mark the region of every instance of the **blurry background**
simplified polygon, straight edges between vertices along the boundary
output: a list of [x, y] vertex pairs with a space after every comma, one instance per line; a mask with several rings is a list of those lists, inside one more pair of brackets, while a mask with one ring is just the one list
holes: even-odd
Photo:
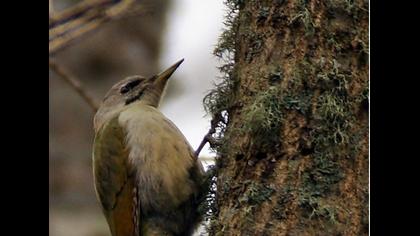
[[[224, 6], [222, 0], [147, 0], [138, 2], [146, 11], [140, 15], [121, 19], [107, 23], [75, 44], [59, 52], [53, 59], [64, 67], [73, 75], [82, 81], [86, 89], [98, 102], [114, 83], [129, 75], [140, 74], [147, 76], [158, 73], [180, 59], [185, 58], [184, 62], [178, 69], [171, 79], [166, 96], [162, 102], [161, 109], [181, 130], [195, 149], [196, 149], [209, 128], [209, 117], [206, 117], [201, 101], [218, 75], [217, 61], [212, 52], [223, 25]], [[94, 193], [91, 158], [91, 147], [94, 136], [92, 124], [93, 114], [92, 110], [86, 103], [73, 89], [54, 73], [50, 71], [49, 78], [49, 151], [49, 190], [50, 236], [106, 236], [110, 234]], [[54, 10], [57, 12], [81, 1], [63, 0], [54, 0]], [[213, 156], [206, 145], [200, 156], [205, 157]]]

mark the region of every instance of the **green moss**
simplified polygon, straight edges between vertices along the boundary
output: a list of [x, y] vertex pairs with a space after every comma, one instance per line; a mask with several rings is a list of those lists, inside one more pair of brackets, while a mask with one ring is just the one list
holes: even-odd
[[206, 112], [213, 117], [219, 117], [216, 129], [216, 134], [214, 135], [218, 142], [216, 142], [218, 145], [213, 146], [216, 152], [221, 153], [225, 150], [223, 139], [228, 120], [228, 114], [230, 109], [233, 105], [234, 97], [235, 99], [234, 89], [237, 84], [234, 65], [234, 57], [236, 50], [236, 37], [238, 30], [238, 10], [243, 6], [244, 0], [226, 0], [225, 5], [229, 8], [224, 22], [225, 28], [220, 37], [217, 45], [213, 52], [215, 56], [219, 58], [219, 60], [223, 62], [223, 65], [219, 67], [222, 75], [219, 79], [218, 83], [215, 84], [213, 89], [204, 97], [203, 102]]
[[[319, 129], [320, 133], [318, 139], [318, 145], [328, 146], [326, 145], [349, 144], [349, 136], [348, 129], [351, 124], [348, 119], [349, 111], [349, 107], [344, 104], [344, 100], [332, 94], [327, 92], [319, 97], [318, 108], [320, 118], [324, 119], [325, 121], [324, 125]], [[320, 138], [324, 138], [323, 140], [319, 140]]]
[[316, 217], [321, 217], [325, 218], [331, 222], [332, 223], [337, 223], [336, 216], [337, 218], [337, 210], [334, 206], [326, 205], [320, 205], [320, 206], [313, 208], [313, 210], [309, 218]]
[[[333, 208], [322, 201], [328, 198], [328, 196], [337, 187], [337, 183], [344, 177], [342, 167], [339, 163], [341, 158], [348, 158], [357, 154], [357, 148], [363, 135], [357, 135], [351, 132], [356, 115], [353, 108], [360, 98], [352, 97], [348, 94], [349, 85], [353, 75], [349, 71], [344, 71], [337, 62], [333, 61], [314, 64], [308, 61], [300, 64], [296, 70], [297, 80], [299, 82], [299, 76], [312, 76], [315, 82], [307, 83], [307, 88], [302, 90], [309, 93], [318, 90], [319, 94], [316, 98], [311, 109], [312, 123], [310, 127], [310, 139], [314, 150], [311, 156], [312, 162], [303, 175], [301, 186], [298, 189], [298, 199], [299, 205], [307, 217], [320, 217], [326, 219], [330, 222], [335, 222], [337, 209]], [[367, 91], [363, 91], [360, 96], [364, 97]]]
[[276, 204], [272, 210], [272, 213], [275, 218], [279, 220], [287, 219], [286, 218], [289, 213], [290, 213], [287, 209], [286, 207], [290, 201], [291, 202], [293, 199], [292, 188], [291, 188], [288, 186], [286, 186], [279, 195], [279, 197], [277, 200]]
[[327, 39], [327, 45], [333, 49], [335, 53], [336, 52], [339, 52], [343, 51], [344, 47], [337, 38], [336, 34], [333, 32], [331, 33], [330, 33]]
[[334, 187], [343, 177], [340, 167], [334, 159], [334, 156], [331, 154], [324, 155], [323, 153], [315, 153], [313, 159], [314, 160], [312, 166], [304, 173], [303, 178], [302, 185], [299, 190], [299, 195], [298, 199], [301, 206], [310, 210], [311, 211], [316, 211], [319, 205], [318, 202], [320, 198], [327, 196]]
[[328, 11], [332, 13], [330, 14], [335, 14], [343, 12], [350, 16], [355, 20], [360, 20], [358, 19], [362, 16], [366, 16], [366, 12], [368, 12], [368, 1], [362, 1], [361, 5], [359, 0], [357, 4], [354, 0], [330, 0], [326, 1], [326, 3], [327, 8], [328, 6]]
[[364, 88], [360, 95], [356, 97], [355, 101], [358, 103], [362, 103], [361, 102], [369, 99], [369, 87], [367, 83], [364, 85], [363, 86]]
[[330, 10], [336, 10], [334, 11], [341, 10], [347, 13], [348, 14], [352, 14], [353, 11], [355, 7], [354, 2], [354, 0], [327, 0], [326, 3]]
[[306, 8], [302, 11], [301, 15], [303, 16], [300, 19], [302, 20], [305, 30], [305, 35], [308, 36], [312, 36], [315, 32], [314, 22], [313, 21], [312, 16], [308, 9]]
[[[355, 121], [356, 116], [354, 107], [367, 97], [368, 93], [367, 85], [361, 92], [359, 96], [351, 96], [347, 93], [352, 76], [352, 73], [343, 70], [337, 62], [333, 60], [315, 69], [316, 73], [314, 86], [307, 89], [314, 90], [318, 89], [320, 93], [316, 100], [312, 115], [313, 119], [313, 124], [311, 127], [310, 135], [314, 148], [314, 153], [311, 155], [312, 159], [312, 163], [304, 174], [302, 184], [298, 190], [298, 198], [299, 204], [309, 218], [316, 217], [320, 217], [326, 219], [330, 222], [336, 223], [337, 210], [322, 201], [338, 186], [336, 184], [344, 177], [341, 164], [339, 159], [355, 157], [359, 150], [360, 142], [365, 134], [352, 132], [353, 125]], [[313, 68], [300, 68], [299, 74], [306, 70], [313, 70]], [[307, 67], [307, 63], [300, 66]]]
[[245, 34], [246, 45], [248, 45], [248, 49], [247, 49], [245, 57], [245, 61], [248, 63], [252, 62], [252, 61], [261, 51], [263, 47], [264, 43], [264, 37], [261, 35], [253, 32], [249, 32]]
[[[309, 57], [305, 56], [296, 66], [292, 72], [292, 77], [289, 81], [287, 87], [289, 92], [295, 91], [302, 90], [308, 93], [313, 93], [314, 91], [309, 89], [314, 85], [309, 86], [310, 78], [314, 76], [315, 73], [316, 75], [316, 69], [314, 65], [319, 65], [324, 63], [322, 60], [316, 63], [313, 62], [309, 60]], [[305, 88], [304, 85], [306, 82], [307, 86]]]
[[[217, 142], [213, 147], [218, 154], [218, 158], [216, 158], [216, 168], [213, 169], [212, 176], [208, 178], [207, 189], [205, 192], [204, 199], [200, 205], [200, 212], [204, 213], [205, 219], [209, 224], [206, 228], [209, 235], [220, 235], [224, 234], [224, 230], [219, 222], [215, 220], [218, 214], [216, 190], [216, 182], [218, 175], [217, 170], [221, 165], [220, 156], [223, 156], [226, 151], [226, 138], [224, 134], [227, 126], [229, 111], [233, 105], [234, 97], [235, 99], [234, 89], [237, 84], [236, 80], [234, 58], [236, 51], [236, 41], [238, 29], [238, 10], [243, 7], [244, 0], [227, 0], [223, 3], [229, 8], [224, 22], [225, 28], [220, 37], [218, 43], [213, 52], [215, 56], [219, 58], [223, 63], [219, 69], [222, 75], [209, 93], [203, 99], [204, 108], [209, 115], [217, 120], [215, 137]], [[228, 188], [230, 186], [226, 185], [224, 187]]]
[[268, 76], [266, 77], [268, 80], [270, 85], [275, 85], [280, 83], [284, 78], [283, 72], [280, 66], [276, 66], [273, 70], [269, 72]]
[[[234, 131], [241, 134], [248, 134], [252, 136], [254, 141], [253, 146], [262, 151], [266, 151], [265, 148], [272, 148], [279, 141], [284, 118], [288, 110], [294, 110], [304, 114], [306, 114], [310, 108], [310, 100], [312, 96], [310, 93], [306, 93], [296, 92], [300, 90], [283, 90], [278, 86], [271, 86], [266, 89], [256, 94], [252, 100], [252, 102], [243, 108], [242, 115], [242, 126]], [[281, 71], [269, 72], [269, 78], [282, 79]]]
[[[271, 196], [275, 191], [275, 189], [270, 186], [266, 184], [247, 181], [246, 183], [249, 183], [246, 191], [239, 199], [239, 203], [245, 203], [245, 205], [256, 206], [254, 205], [259, 205], [265, 201], [269, 200]], [[251, 210], [251, 207], [250, 209], [247, 210]]]
[[258, 12], [257, 19], [257, 23], [260, 24], [264, 22], [268, 17], [270, 12], [270, 7], [261, 7]]
[[369, 52], [368, 39], [359, 39], [358, 42], [360, 46], [360, 52], [361, 52], [367, 55], [369, 54]]
[[263, 138], [268, 135], [275, 133], [278, 133], [281, 126], [281, 120], [283, 119], [283, 115], [279, 98], [280, 92], [279, 87], [272, 86], [266, 90], [261, 92], [256, 95], [254, 101], [248, 106], [244, 109], [243, 114], [243, 122], [244, 126], [242, 131], [248, 132], [259, 137]]
[[329, 221], [333, 223], [337, 223], [336, 222], [337, 209], [334, 207], [324, 203], [321, 200], [320, 196], [322, 191], [318, 191], [317, 189], [301, 188], [299, 192], [298, 199], [298, 203], [301, 209], [303, 209], [303, 215], [310, 219], [314, 217], [327, 219]]
[[[349, 94], [353, 76], [352, 72], [342, 67], [326, 53], [324, 58], [311, 59], [315, 54], [309, 50], [303, 58], [298, 58], [299, 64], [293, 67], [291, 78], [285, 78], [281, 67], [265, 68], [264, 71], [258, 71], [254, 79], [261, 79], [259, 92], [247, 91], [254, 97], [234, 103], [239, 79], [236, 70], [234, 58], [238, 46], [235, 41], [239, 38], [245, 54], [245, 62], [250, 63], [264, 48], [264, 35], [250, 30], [245, 24], [239, 28], [238, 17], [245, 22], [252, 20], [252, 14], [257, 14], [257, 23], [264, 23], [271, 9], [262, 7], [256, 12], [242, 12], [238, 16], [238, 11], [243, 5], [244, 1], [225, 1], [230, 9], [225, 23], [226, 27], [214, 52], [225, 64], [219, 68], [223, 75], [216, 86], [204, 99], [206, 111], [213, 116], [218, 115], [224, 117], [218, 125], [216, 137], [221, 141], [216, 150], [221, 157], [227, 153], [227, 143], [232, 154], [237, 152], [229, 141], [229, 133], [252, 137], [251, 150], [258, 150], [258, 152], [277, 151], [272, 148], [278, 146], [286, 113], [297, 112], [304, 115], [308, 122], [303, 129], [307, 134], [310, 152], [304, 155], [312, 159], [302, 177], [302, 181], [298, 187], [281, 194], [273, 213], [279, 220], [287, 217], [286, 204], [293, 198], [297, 198], [299, 205], [308, 218], [317, 217], [335, 223], [338, 209], [328, 204], [329, 195], [335, 191], [339, 182], [343, 178], [342, 159], [356, 157], [360, 149], [360, 144], [365, 136], [364, 131], [354, 132], [357, 107], [368, 99], [368, 85], [357, 95]], [[274, 193], [274, 189], [261, 183], [247, 183], [246, 190], [238, 199], [239, 204], [250, 205], [245, 209], [238, 209], [251, 216], [259, 204], [269, 200]], [[354, 50], [352, 42], [360, 32], [340, 29], [336, 32], [326, 33], [319, 27], [320, 33], [327, 35], [328, 48], [324, 47], [339, 58]], [[288, 19], [290, 23], [304, 29], [306, 36], [313, 36], [317, 30], [306, 0], [300, 0], [296, 5], [296, 14]], [[351, 16], [354, 20], [363, 9], [351, 0], [345, 1], [332, 0], [325, 2], [328, 9], [339, 9], [339, 14], [343, 13]], [[241, 121], [242, 126], [235, 124], [235, 129], [225, 133], [229, 121], [228, 117], [234, 106], [240, 108], [235, 110], [235, 119]], [[368, 54], [367, 37], [361, 36], [356, 51], [363, 55]], [[225, 182], [219, 188], [221, 194], [228, 193], [232, 187]], [[348, 18], [344, 15], [344, 22], [348, 23]], [[332, 12], [334, 18], [338, 12]]]
[[212, 116], [221, 114], [224, 112], [228, 111], [228, 110], [231, 106], [234, 100], [233, 89], [234, 86], [229, 80], [225, 79], [220, 83], [214, 85], [214, 89], [213, 89], [204, 97], [203, 102], [205, 109], [207, 113], [212, 115]]
[[295, 15], [291, 17], [289, 21], [289, 25], [293, 25], [297, 26], [299, 25], [303, 25], [305, 32], [305, 36], [312, 36], [315, 32], [315, 27], [311, 13], [308, 9], [307, 2], [306, 0], [301, 0], [297, 2], [297, 11]]
[[229, 62], [233, 61], [233, 56], [235, 52], [236, 38], [237, 31], [238, 25], [238, 11], [243, 3], [243, 1], [226, 0], [224, 4], [228, 7], [228, 11], [225, 17], [224, 26], [225, 24], [225, 29], [220, 36], [217, 44], [214, 50], [214, 55], [220, 58]]
[[290, 91], [284, 96], [283, 101], [285, 108], [291, 110], [295, 110], [303, 114], [307, 114], [310, 108], [310, 100], [312, 96], [311, 94], [305, 93], [300, 93], [296, 94]]
[[[271, 150], [279, 143], [281, 131], [285, 115], [292, 111], [296, 111], [305, 115], [308, 119], [308, 131], [312, 151], [308, 155], [311, 160], [301, 179], [300, 186], [280, 194], [272, 211], [273, 216], [278, 220], [286, 219], [289, 213], [287, 206], [293, 198], [297, 198], [299, 206], [303, 213], [308, 219], [317, 218], [326, 223], [337, 224], [337, 213], [339, 209], [330, 202], [329, 195], [337, 190], [337, 185], [344, 177], [341, 163], [343, 158], [350, 158], [358, 155], [360, 142], [365, 136], [362, 132], [352, 133], [355, 116], [355, 106], [368, 98], [368, 89], [363, 90], [359, 96], [349, 95], [348, 91], [352, 81], [352, 73], [341, 68], [335, 60], [314, 62], [305, 56], [292, 74], [292, 78], [284, 78], [281, 68], [271, 68], [267, 71], [261, 72], [255, 79], [266, 79], [262, 84], [266, 88], [254, 94], [252, 98], [244, 101], [240, 101], [239, 110], [235, 110], [235, 119], [240, 120], [243, 126], [234, 125], [236, 130], [231, 130], [227, 133], [249, 135], [253, 141], [251, 149], [260, 151]], [[236, 47], [235, 42], [228, 39], [237, 39], [238, 29], [232, 29], [221, 36], [227, 40], [222, 40], [214, 54], [226, 62], [220, 69], [223, 75], [220, 81], [205, 99], [207, 113], [220, 115], [224, 117], [218, 128], [218, 136], [223, 144], [217, 147], [218, 154], [223, 155], [227, 153], [227, 143], [231, 152], [236, 151], [225, 134], [229, 113], [234, 106], [236, 86], [239, 79], [235, 72], [234, 59]], [[248, 183], [246, 190], [238, 199], [237, 211], [244, 216], [240, 224], [252, 229], [255, 222], [255, 214], [258, 206], [266, 201], [270, 201], [275, 189], [260, 183]], [[248, 48], [244, 49], [246, 62], [250, 63], [261, 51], [264, 46], [264, 36], [247, 32], [246, 29], [242, 29], [240, 37]], [[348, 51], [350, 35], [335, 34], [329, 40], [334, 53], [344, 53]], [[303, 8], [296, 19], [305, 29], [307, 36], [312, 35], [315, 31], [312, 18], [307, 8]], [[218, 187], [222, 195], [231, 191], [231, 186], [226, 181]], [[227, 234], [226, 230], [222, 229], [218, 223], [214, 221], [211, 229]], [[360, 43], [360, 52], [365, 53], [367, 46]], [[259, 11], [260, 22], [264, 20], [264, 11]], [[285, 84], [287, 89], [282, 90]], [[251, 230], [248, 235], [253, 235]]]

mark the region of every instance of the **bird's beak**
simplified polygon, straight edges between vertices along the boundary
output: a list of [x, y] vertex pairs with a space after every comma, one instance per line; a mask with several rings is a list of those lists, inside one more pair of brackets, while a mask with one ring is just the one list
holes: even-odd
[[173, 65], [161, 73], [152, 77], [148, 79], [148, 83], [146, 92], [143, 93], [146, 93], [142, 96], [142, 100], [148, 104], [155, 107], [158, 107], [159, 103], [159, 102], [165, 91], [165, 88], [168, 80], [175, 71], [184, 60], [185, 59], [181, 59], [181, 60], [177, 62]]
[[161, 73], [156, 76], [154, 82], [155, 85], [163, 88], [168, 80], [175, 71], [184, 60], [185, 59], [181, 59], [181, 60], [177, 62], [173, 65]]

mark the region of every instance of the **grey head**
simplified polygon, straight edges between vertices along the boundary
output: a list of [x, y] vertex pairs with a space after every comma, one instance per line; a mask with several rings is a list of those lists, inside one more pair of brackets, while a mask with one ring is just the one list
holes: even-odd
[[128, 77], [118, 82], [112, 86], [105, 96], [94, 118], [94, 127], [96, 132], [101, 127], [104, 122], [113, 117], [120, 112], [127, 106], [133, 103], [140, 102], [146, 105], [152, 106], [157, 108], [165, 89], [168, 80], [184, 59], [182, 59], [161, 73], [148, 78], [137, 75]]

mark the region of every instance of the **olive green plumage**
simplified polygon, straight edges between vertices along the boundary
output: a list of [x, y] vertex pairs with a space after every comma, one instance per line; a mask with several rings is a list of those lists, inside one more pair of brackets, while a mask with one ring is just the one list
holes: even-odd
[[158, 105], [168, 79], [182, 61], [162, 73], [148, 79], [138, 76], [130, 77], [114, 85], [106, 96], [94, 119], [95, 131], [95, 139], [93, 149], [93, 161], [96, 192], [113, 236], [166, 235], [191, 235], [200, 219], [197, 210], [200, 186], [203, 178], [203, 168], [186, 139], [173, 123], [157, 110]]

